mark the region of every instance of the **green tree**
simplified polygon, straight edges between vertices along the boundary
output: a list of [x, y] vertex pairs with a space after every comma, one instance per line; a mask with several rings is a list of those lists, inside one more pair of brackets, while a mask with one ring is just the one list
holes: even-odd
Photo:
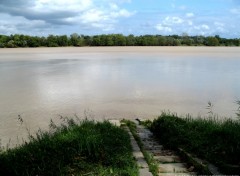
[[179, 39], [175, 39], [175, 37], [173, 41], [173, 46], [180, 46], [181, 44], [180, 40]]
[[106, 46], [113, 46], [114, 44], [113, 37], [112, 33], [111, 35], [107, 35], [106, 38]]
[[9, 37], [4, 35], [0, 35], [0, 48], [8, 47], [6, 45], [9, 40]]
[[16, 46], [15, 42], [13, 41], [15, 40], [11, 40], [7, 42], [6, 47], [11, 48], [15, 48]]
[[166, 46], [166, 44], [167, 40], [165, 36], [157, 36], [158, 40], [158, 45], [161, 46]]
[[145, 46], [154, 46], [158, 45], [158, 41], [156, 37], [157, 36], [148, 35], [146, 35], [142, 37], [142, 45]]
[[126, 46], [126, 38], [121, 34], [115, 34], [114, 36], [113, 34], [113, 39], [115, 47], [116, 46]]
[[187, 33], [183, 33], [182, 36], [182, 42], [181, 40], [182, 45], [191, 46], [193, 45], [194, 41]]
[[88, 36], [83, 36], [83, 40], [84, 40], [86, 46], [91, 46], [92, 44], [92, 37]]
[[70, 35], [70, 42], [72, 46], [78, 46], [78, 39], [79, 35], [76, 33], [74, 33]]
[[47, 43], [48, 47], [58, 47], [59, 46], [58, 43], [58, 37], [53, 35], [49, 35], [47, 38]]
[[168, 36], [166, 39], [166, 46], [174, 46], [174, 40], [176, 40], [172, 37]]
[[129, 35], [126, 37], [126, 45], [129, 46], [134, 46], [135, 44], [135, 38], [133, 34]]
[[207, 46], [218, 46], [219, 44], [219, 40], [215, 37], [207, 37]]
[[68, 46], [68, 39], [67, 35], [61, 35], [63, 36], [59, 36], [57, 37], [58, 41], [58, 46]]

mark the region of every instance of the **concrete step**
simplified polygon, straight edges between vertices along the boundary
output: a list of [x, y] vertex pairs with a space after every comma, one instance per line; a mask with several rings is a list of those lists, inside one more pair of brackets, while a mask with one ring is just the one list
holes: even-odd
[[[149, 153], [153, 155], [154, 160], [158, 162], [159, 164], [158, 175], [161, 176], [174, 176], [174, 175], [178, 176], [182, 175], [182, 176], [186, 175], [187, 176], [194, 175], [198, 175], [197, 174], [193, 172], [194, 168], [193, 166], [188, 168], [187, 164], [186, 163], [182, 163], [180, 158], [174, 151], [165, 149], [164, 148], [163, 146], [158, 143], [160, 142], [156, 140], [153, 135], [149, 130], [142, 126], [137, 125], [137, 133], [139, 136], [144, 146], [143, 146], [145, 150]], [[148, 169], [143, 166], [142, 171], [140, 168], [140, 173], [147, 172], [149, 172]], [[141, 163], [141, 160], [140, 162], [137, 163]]]
[[149, 170], [148, 168], [140, 168], [139, 171], [139, 176], [152, 176], [152, 174]]
[[155, 156], [153, 157], [157, 162], [162, 163], [180, 163], [181, 161], [179, 157], [174, 155], [170, 155], [172, 156]]
[[152, 152], [154, 156], [172, 156], [177, 154], [173, 151], [169, 150], [154, 150], [150, 151]]
[[147, 150], [151, 151], [158, 150], [162, 150], [163, 148], [163, 146], [161, 145], [157, 145], [153, 146], [145, 145], [144, 143], [144, 149]]
[[159, 173], [158, 176], [194, 176], [198, 175], [194, 172], [191, 172], [187, 173]]
[[162, 173], [188, 173], [187, 166], [185, 163], [167, 163], [165, 164], [159, 164], [159, 172]]

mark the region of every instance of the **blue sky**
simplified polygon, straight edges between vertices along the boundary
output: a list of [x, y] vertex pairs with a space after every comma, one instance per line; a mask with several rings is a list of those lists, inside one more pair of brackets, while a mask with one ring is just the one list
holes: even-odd
[[88, 35], [116, 33], [140, 35], [151, 34], [170, 35], [174, 34], [181, 35], [186, 32], [189, 35], [202, 35], [206, 36], [213, 35], [218, 35], [229, 38], [240, 38], [240, 31], [238, 27], [240, 19], [240, 0], [100, 0], [13, 0], [0, 0], [0, 34], [14, 34], [16, 33], [34, 35], [42, 35], [46, 36], [52, 33], [56, 35], [78, 33]]

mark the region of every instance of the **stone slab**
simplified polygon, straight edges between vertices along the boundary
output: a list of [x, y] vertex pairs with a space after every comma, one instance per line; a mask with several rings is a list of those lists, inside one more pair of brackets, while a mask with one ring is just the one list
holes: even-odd
[[136, 158], [138, 167], [141, 168], [149, 168], [147, 163], [144, 158]]
[[148, 168], [143, 168], [145, 169], [139, 169], [139, 176], [153, 176], [151, 172], [150, 173]]
[[173, 155], [171, 156], [154, 156], [154, 159], [159, 162], [162, 163], [179, 163], [180, 162], [180, 158], [177, 156]]
[[175, 152], [174, 152], [170, 150], [154, 150], [150, 151], [152, 152], [154, 156], [171, 156], [175, 155]]
[[152, 151], [157, 150], [162, 150], [163, 148], [163, 146], [159, 145], [153, 146], [149, 145], [145, 145], [144, 148], [146, 150]]
[[135, 151], [134, 149], [133, 154], [133, 156], [136, 158], [144, 158], [144, 157], [141, 151]]
[[194, 173], [159, 173], [158, 176], [195, 176], [198, 174]]
[[138, 134], [140, 138], [145, 140], [150, 138], [148, 137], [152, 137], [150, 136], [152, 135], [146, 132], [139, 132]]
[[184, 163], [169, 163], [165, 164], [160, 164], [159, 167], [159, 172], [162, 173], [186, 173], [188, 172], [186, 166], [186, 164]]

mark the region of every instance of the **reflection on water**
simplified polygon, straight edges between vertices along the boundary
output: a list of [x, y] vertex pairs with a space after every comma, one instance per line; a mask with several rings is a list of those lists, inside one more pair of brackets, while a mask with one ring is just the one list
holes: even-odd
[[0, 61], [0, 132], [3, 143], [6, 143], [8, 137], [14, 138], [18, 134], [24, 132], [17, 122], [18, 115], [21, 115], [25, 121], [25, 126], [31, 130], [41, 127], [45, 127], [49, 122], [50, 118], [55, 118], [59, 115], [82, 115], [84, 110], [89, 109], [95, 114], [95, 118], [129, 118], [144, 117], [152, 118], [160, 114], [162, 110], [169, 110], [183, 114], [189, 113], [195, 115], [201, 114], [205, 116], [207, 112], [206, 107], [209, 100], [214, 104], [213, 111], [223, 116], [233, 116], [237, 107], [234, 103], [235, 100], [240, 98], [240, 71], [239, 69], [240, 61], [237, 57], [229, 58], [198, 57], [180, 56], [171, 56], [171, 58], [161, 55], [143, 55], [135, 53], [130, 56], [126, 54], [112, 54], [110, 55], [97, 54], [81, 55], [59, 55], [60, 59], [52, 58], [46, 59], [51, 56], [45, 55], [43, 60], [5, 61]]

